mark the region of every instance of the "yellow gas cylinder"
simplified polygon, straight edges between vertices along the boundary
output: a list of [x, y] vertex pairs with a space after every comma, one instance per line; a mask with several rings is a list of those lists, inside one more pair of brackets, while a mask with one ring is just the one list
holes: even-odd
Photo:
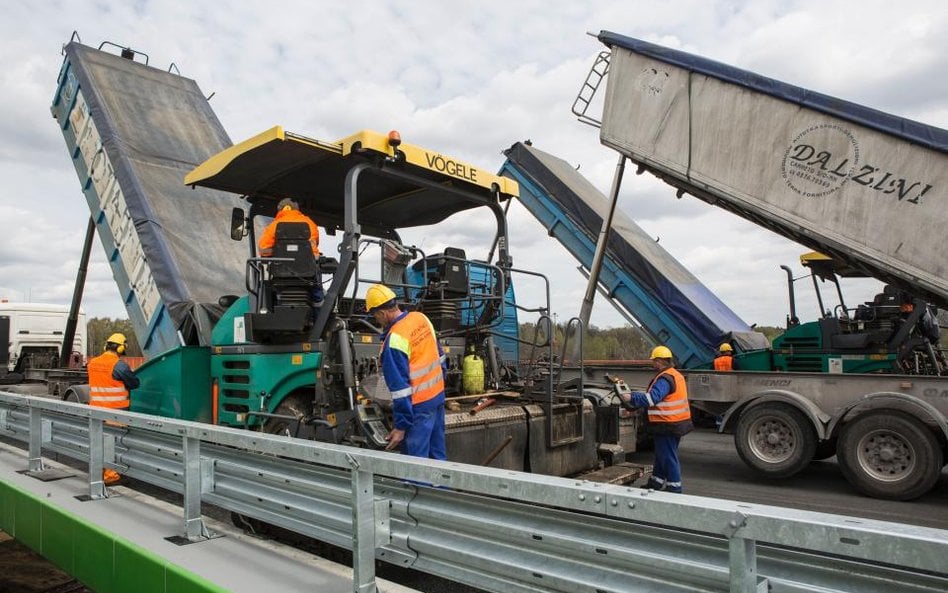
[[478, 394], [484, 392], [484, 363], [482, 359], [476, 355], [472, 347], [462, 361], [462, 389], [465, 394]]

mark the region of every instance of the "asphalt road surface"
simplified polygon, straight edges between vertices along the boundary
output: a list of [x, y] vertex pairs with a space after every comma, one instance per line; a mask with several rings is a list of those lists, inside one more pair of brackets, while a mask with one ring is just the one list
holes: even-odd
[[[933, 490], [916, 500], [904, 502], [880, 500], [861, 495], [852, 488], [840, 472], [835, 457], [823, 461], [813, 462], [801, 473], [789, 478], [774, 480], [760, 477], [746, 466], [736, 452], [732, 435], [716, 433], [713, 429], [699, 429], [683, 438], [679, 451], [682, 467], [684, 492], [688, 494], [741, 501], [937, 528], [948, 530], [948, 469], [943, 469], [940, 479]], [[648, 452], [635, 453], [631, 461], [651, 464], [652, 453]]]

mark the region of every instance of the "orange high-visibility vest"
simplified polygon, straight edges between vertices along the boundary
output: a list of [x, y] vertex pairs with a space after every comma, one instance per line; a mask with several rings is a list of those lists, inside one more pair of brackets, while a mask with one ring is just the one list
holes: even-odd
[[719, 371], [733, 371], [733, 360], [732, 356], [728, 355], [720, 355], [715, 358], [713, 362], [714, 364], [714, 370]]
[[90, 389], [89, 402], [90, 406], [118, 409], [127, 409], [130, 405], [129, 392], [122, 381], [116, 380], [111, 376], [115, 365], [119, 360], [119, 355], [113, 351], [107, 351], [88, 362], [87, 369]]
[[656, 375], [648, 386], [649, 391], [660, 377], [665, 376], [673, 381], [673, 391], [663, 400], [647, 409], [649, 423], [671, 423], [687, 421], [691, 419], [690, 407], [688, 403], [686, 381], [679, 371], [673, 368], [668, 368]]
[[410, 312], [393, 325], [385, 342], [391, 348], [395, 348], [405, 353], [408, 357], [412, 405], [417, 405], [434, 398], [445, 390], [444, 379], [435, 331], [430, 321], [424, 314], [417, 312]]
[[314, 256], [318, 257], [321, 253], [318, 247], [319, 241], [319, 232], [318, 227], [313, 220], [303, 213], [296, 210], [286, 209], [278, 212], [276, 216], [273, 220], [264, 230], [258, 242], [260, 252], [262, 257], [269, 257], [273, 255], [273, 249], [275, 244], [276, 228], [277, 224], [284, 222], [304, 222], [309, 226], [310, 232], [310, 243]]

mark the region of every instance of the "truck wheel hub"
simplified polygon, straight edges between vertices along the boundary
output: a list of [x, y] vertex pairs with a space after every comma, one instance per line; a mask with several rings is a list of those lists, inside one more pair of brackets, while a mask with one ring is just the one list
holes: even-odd
[[897, 481], [912, 473], [916, 463], [913, 449], [900, 436], [887, 431], [875, 431], [864, 436], [858, 443], [859, 461], [864, 470], [879, 479], [885, 481]]
[[773, 418], [767, 418], [755, 425], [749, 443], [756, 456], [761, 459], [765, 459], [769, 463], [780, 463], [794, 454], [794, 441], [793, 434], [785, 424]]

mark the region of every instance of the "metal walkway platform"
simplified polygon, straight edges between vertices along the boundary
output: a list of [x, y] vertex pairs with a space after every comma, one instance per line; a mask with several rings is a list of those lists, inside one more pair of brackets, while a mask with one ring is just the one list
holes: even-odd
[[[205, 517], [204, 522], [213, 534], [223, 536], [197, 543], [178, 545], [165, 538], [182, 535], [181, 508], [121, 486], [108, 489], [112, 495], [108, 499], [83, 501], [77, 498], [88, 494], [88, 478], [84, 472], [48, 460], [43, 463], [54, 471], [66, 473], [71, 477], [46, 481], [21, 473], [27, 467], [28, 455], [25, 451], [0, 441], [0, 528], [100, 593], [127, 591], [149, 592], [222, 591], [245, 592], [282, 591], [352, 592], [352, 569], [282, 544], [250, 536], [231, 526]], [[378, 579], [379, 590], [394, 593], [411, 593], [412, 589]]]

